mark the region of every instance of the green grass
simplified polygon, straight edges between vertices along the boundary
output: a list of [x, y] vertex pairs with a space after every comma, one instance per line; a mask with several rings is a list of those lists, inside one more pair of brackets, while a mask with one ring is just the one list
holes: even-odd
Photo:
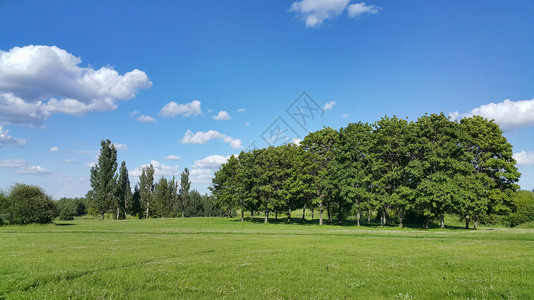
[[56, 225], [0, 226], [0, 299], [45, 298], [250, 298], [386, 298], [444, 299], [456, 298], [487, 299], [504, 298], [525, 299], [534, 298], [534, 229], [483, 228], [479, 230], [439, 229], [426, 230], [390, 227], [319, 226], [311, 224], [264, 224], [252, 221], [242, 223], [234, 219], [204, 218], [99, 221], [88, 219], [60, 222]]

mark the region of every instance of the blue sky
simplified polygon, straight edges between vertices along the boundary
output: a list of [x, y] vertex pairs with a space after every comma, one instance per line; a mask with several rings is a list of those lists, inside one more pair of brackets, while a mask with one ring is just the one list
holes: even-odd
[[[368, 1], [364, 3], [352, 0], [219, 1], [21, 1], [0, 0], [0, 189], [18, 182], [40, 185], [55, 198], [82, 196], [89, 190], [90, 165], [95, 162], [102, 138], [117, 143], [119, 161], [126, 161], [133, 184], [143, 165], [153, 162], [158, 177], [177, 175], [186, 167], [190, 169], [194, 188], [206, 193], [212, 172], [229, 156], [254, 145], [260, 147], [301, 138], [308, 132], [327, 126], [337, 129], [351, 122], [373, 122], [385, 115], [395, 115], [415, 120], [425, 113], [444, 113], [456, 118], [476, 114], [495, 119], [502, 127], [514, 151], [522, 177], [519, 184], [525, 189], [534, 189], [534, 19], [534, 3], [529, 1]], [[279, 129], [287, 133], [277, 139], [267, 137]], [[293, 115], [300, 108], [309, 114], [308, 119]]]

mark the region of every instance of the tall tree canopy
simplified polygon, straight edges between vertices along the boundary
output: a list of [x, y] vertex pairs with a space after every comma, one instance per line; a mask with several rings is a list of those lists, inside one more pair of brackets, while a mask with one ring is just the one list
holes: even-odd
[[91, 169], [91, 176], [90, 180], [94, 198], [94, 205], [96, 209], [100, 214], [101, 221], [102, 219], [103, 221], [104, 213], [113, 206], [116, 186], [117, 155], [117, 151], [115, 147], [109, 139], [101, 141], [101, 148], [97, 163]]

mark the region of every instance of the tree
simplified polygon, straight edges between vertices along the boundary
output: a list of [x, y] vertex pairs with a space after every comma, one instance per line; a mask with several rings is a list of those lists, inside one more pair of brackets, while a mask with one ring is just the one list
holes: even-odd
[[189, 195], [189, 191], [191, 182], [189, 180], [189, 172], [188, 168], [185, 168], [181, 174], [180, 184], [179, 195], [181, 206], [181, 210], [182, 218], [185, 217], [185, 211]]
[[333, 195], [332, 191], [328, 188], [333, 186], [328, 184], [331, 179], [330, 175], [330, 165], [335, 155], [335, 150], [339, 137], [339, 133], [331, 128], [327, 127], [315, 132], [309, 133], [300, 144], [303, 149], [308, 153], [307, 157], [309, 166], [307, 169], [308, 174], [314, 179], [311, 185], [315, 192], [312, 205], [319, 205], [320, 219], [318, 224], [323, 225], [323, 212], [325, 203], [327, 204], [327, 208], [330, 216], [330, 199], [327, 195]]
[[117, 155], [117, 151], [108, 138], [107, 140], [101, 140], [101, 148], [98, 160], [95, 166], [91, 168], [91, 186], [94, 193], [94, 205], [96, 209], [100, 214], [100, 219], [103, 221], [104, 213], [113, 206], [113, 200], [116, 189], [116, 185]]
[[172, 195], [172, 186], [166, 178], [162, 177], [155, 186], [154, 193], [153, 203], [154, 203], [152, 212], [154, 216], [161, 217], [168, 217], [171, 211], [172, 207], [172, 203], [171, 199]]
[[469, 179], [468, 190], [476, 192], [476, 197], [464, 197], [463, 203], [455, 206], [460, 210], [456, 211], [466, 219], [466, 227], [469, 227], [469, 218], [473, 220], [475, 230], [477, 226], [479, 217], [495, 211], [504, 211], [509, 212], [512, 205], [513, 193], [520, 187], [516, 184], [520, 175], [516, 167], [511, 144], [508, 143], [499, 126], [492, 119], [491, 121], [479, 116], [474, 116], [469, 118], [463, 118], [460, 122], [460, 127], [463, 134], [461, 144], [467, 160], [471, 165], [465, 178]]
[[12, 187], [8, 198], [9, 206], [8, 211], [10, 224], [50, 223], [57, 215], [57, 210], [54, 202], [40, 187], [22, 184], [17, 184]]
[[120, 168], [119, 175], [116, 188], [115, 207], [117, 212], [116, 217], [117, 220], [126, 218], [126, 208], [131, 199], [132, 194], [129, 180], [127, 167], [125, 162], [123, 161]]
[[136, 216], [140, 219], [141, 219], [143, 215], [143, 211], [140, 198], [140, 191], [139, 186], [137, 183], [135, 187], [134, 186], [134, 191], [130, 202], [130, 206], [128, 208], [129, 215]]
[[144, 217], [149, 218], [149, 214], [150, 206], [153, 196], [154, 192], [154, 169], [152, 164], [143, 168], [139, 183], [140, 201], [141, 204], [146, 213]]

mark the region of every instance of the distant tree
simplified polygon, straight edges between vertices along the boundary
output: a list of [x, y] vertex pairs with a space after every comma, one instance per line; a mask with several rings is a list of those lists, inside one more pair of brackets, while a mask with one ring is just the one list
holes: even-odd
[[185, 211], [187, 203], [189, 196], [189, 192], [191, 183], [189, 180], [189, 172], [188, 168], [185, 168], [181, 174], [180, 182], [179, 195], [180, 202], [181, 206], [181, 212], [182, 218], [185, 217]]
[[154, 194], [153, 203], [154, 203], [152, 212], [154, 216], [159, 217], [168, 217], [171, 211], [172, 206], [170, 204], [171, 200], [172, 188], [167, 179], [162, 176], [156, 184], [154, 190]]
[[137, 216], [140, 220], [141, 219], [143, 215], [143, 211], [140, 198], [140, 193], [139, 186], [140, 185], [136, 184], [134, 190], [130, 203], [130, 205], [128, 209], [129, 214], [133, 216]]
[[107, 210], [111, 209], [113, 205], [116, 188], [117, 151], [109, 139], [101, 141], [101, 148], [98, 160], [95, 166], [91, 168], [91, 178], [90, 180], [92, 189], [94, 192], [94, 206], [100, 215], [100, 219], [103, 220], [104, 214]]
[[123, 161], [120, 168], [119, 175], [117, 182], [116, 191], [115, 203], [116, 213], [116, 218], [117, 220], [126, 218], [126, 209], [127, 205], [130, 201], [132, 194], [128, 174], [128, 170], [125, 161]]
[[152, 201], [154, 192], [154, 169], [152, 163], [148, 166], [143, 168], [139, 183], [140, 201], [142, 206], [145, 211], [145, 218], [149, 218], [150, 205]]
[[22, 184], [17, 184], [12, 187], [8, 198], [9, 206], [8, 210], [9, 214], [9, 220], [10, 224], [50, 223], [57, 215], [57, 209], [55, 203], [40, 187]]
[[8, 213], [9, 205], [8, 198], [5, 194], [4, 191], [0, 190], [0, 225], [3, 225], [5, 220], [6, 222], [7, 220], [9, 215]]
[[56, 202], [56, 206], [59, 213], [59, 220], [73, 220], [75, 216], [80, 216], [86, 213], [86, 204], [85, 206], [86, 198], [66, 198], [64, 197], [57, 201]]

